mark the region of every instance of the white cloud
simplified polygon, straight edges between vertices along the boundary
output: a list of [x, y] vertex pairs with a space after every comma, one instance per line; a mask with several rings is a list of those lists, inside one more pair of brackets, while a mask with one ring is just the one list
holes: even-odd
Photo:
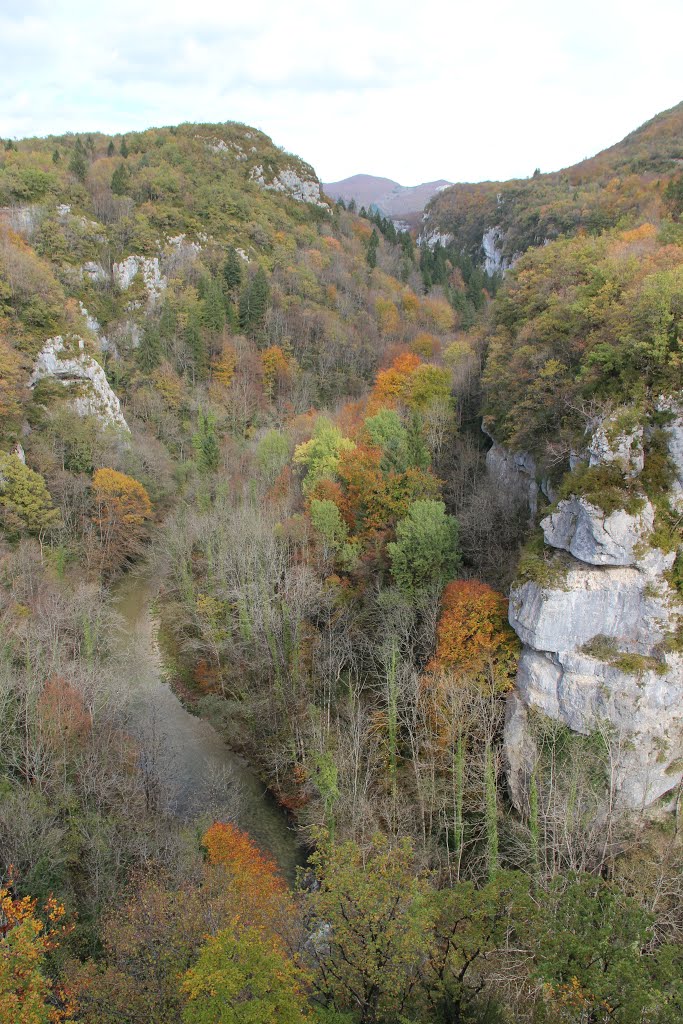
[[411, 0], [353, 0], [322, 8], [303, 0], [226, 6], [206, 0], [178, 3], [124, 0], [103, 7], [77, 0], [61, 3], [2, 0], [0, 11], [0, 135], [18, 136], [91, 130], [121, 131], [183, 121], [239, 120], [254, 124], [312, 163], [326, 181], [361, 171], [389, 175], [407, 184], [438, 177], [467, 181], [530, 174], [536, 165], [548, 170], [567, 165], [616, 141], [654, 113], [683, 100], [680, 48], [683, 12], [680, 0], [652, 0], [646, 11], [627, 0], [576, 0], [570, 8], [540, 0], [493, 0], [479, 8], [459, 0], [426, 0], [420, 7]]

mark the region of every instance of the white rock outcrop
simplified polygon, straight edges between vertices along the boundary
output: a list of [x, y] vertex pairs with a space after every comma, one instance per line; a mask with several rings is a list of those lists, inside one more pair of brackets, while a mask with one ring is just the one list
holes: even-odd
[[[523, 644], [515, 691], [510, 695], [506, 720], [505, 741], [510, 789], [517, 806], [524, 805], [526, 787], [537, 757], [531, 714], [532, 709], [584, 735], [599, 731], [609, 738], [615, 800], [624, 809], [645, 809], [683, 782], [683, 657], [670, 642], [683, 620], [683, 602], [668, 578], [677, 554], [651, 546], [655, 509], [644, 497], [638, 512], [621, 509], [607, 515], [579, 495], [564, 499], [541, 523], [546, 545], [558, 552], [542, 575], [511, 588], [509, 620]], [[608, 421], [597, 425], [587, 447], [591, 465], [617, 464], [624, 474], [635, 481], [643, 465], [643, 432], [640, 427], [619, 434]], [[511, 473], [523, 468], [528, 487], [532, 465], [506, 454], [493, 456], [494, 468], [506, 465]], [[675, 417], [668, 425], [671, 460], [675, 462], [681, 419]], [[667, 498], [674, 505], [677, 493], [673, 487]]]
[[47, 341], [37, 358], [29, 383], [31, 389], [43, 378], [51, 378], [60, 383], [68, 392], [69, 403], [76, 413], [82, 416], [91, 415], [96, 417], [105, 425], [130, 430], [122, 414], [119, 399], [110, 387], [103, 369], [87, 352], [82, 338], [70, 338], [67, 343], [63, 337], [57, 336]]
[[322, 200], [320, 187], [320, 183], [316, 179], [302, 178], [297, 171], [292, 168], [284, 168], [269, 181], [266, 180], [264, 169], [262, 165], [257, 165], [250, 171], [250, 178], [265, 189], [287, 194], [297, 201], [311, 204], [327, 209], [327, 204]]
[[607, 515], [582, 497], [573, 496], [569, 499], [560, 501], [556, 510], [541, 521], [545, 542], [552, 547], [566, 551], [582, 562], [594, 565], [629, 566], [638, 562], [638, 553], [654, 526], [654, 509], [649, 501], [644, 501], [642, 511], [632, 515], [620, 508]]
[[159, 257], [146, 257], [138, 255], [131, 255], [122, 261], [114, 264], [112, 269], [114, 281], [120, 291], [128, 291], [138, 274], [142, 275], [148, 298], [148, 302], [151, 306], [156, 303], [167, 286], [167, 280], [161, 271]]
[[641, 473], [644, 465], [643, 436], [643, 429], [641, 425], [628, 432], [619, 432], [614, 418], [610, 417], [595, 427], [588, 445], [589, 466], [616, 465], [628, 478], [634, 478]]

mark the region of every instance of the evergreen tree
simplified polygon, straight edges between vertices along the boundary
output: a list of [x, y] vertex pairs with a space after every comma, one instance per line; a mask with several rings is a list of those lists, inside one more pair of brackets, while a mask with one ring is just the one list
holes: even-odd
[[198, 423], [197, 430], [192, 438], [192, 445], [197, 457], [197, 464], [202, 472], [212, 472], [216, 470], [220, 462], [220, 450], [216, 426], [215, 416], [211, 412], [205, 413], [200, 409], [198, 416]]
[[241, 296], [239, 313], [241, 329], [249, 335], [254, 336], [261, 332], [270, 299], [270, 289], [264, 269], [260, 267], [251, 281], [243, 291]]
[[140, 343], [137, 352], [137, 363], [141, 370], [148, 372], [155, 368], [161, 360], [161, 341], [159, 328], [158, 324], [153, 321], [148, 320], [145, 325]]
[[113, 140], [110, 140], [107, 149], [107, 155], [108, 157], [112, 157], [114, 155], [115, 151]]
[[227, 252], [226, 258], [223, 267], [223, 277], [226, 285], [229, 292], [232, 292], [241, 285], [242, 279], [242, 261], [234, 248], [230, 247]]
[[377, 266], [377, 250], [379, 243], [379, 237], [375, 228], [374, 227], [367, 245], [367, 262], [370, 268], [373, 269]]
[[111, 189], [114, 194], [121, 196], [125, 194], [127, 190], [129, 178], [129, 172], [127, 166], [122, 163], [115, 170], [112, 175], [111, 184]]
[[212, 334], [217, 335], [224, 329], [226, 320], [226, 313], [223, 293], [219, 282], [214, 278], [205, 280], [203, 291], [204, 291], [202, 317], [204, 325]]
[[124, 159], [128, 157], [129, 152], [125, 136], [123, 136], [121, 141], [120, 148], [120, 154]]
[[59, 151], [56, 147], [52, 155], [52, 162], [55, 164], [59, 163], [61, 158], [60, 155]]
[[88, 166], [86, 158], [81, 146], [81, 147], [74, 150], [69, 163], [69, 169], [74, 176], [82, 183], [86, 180]]

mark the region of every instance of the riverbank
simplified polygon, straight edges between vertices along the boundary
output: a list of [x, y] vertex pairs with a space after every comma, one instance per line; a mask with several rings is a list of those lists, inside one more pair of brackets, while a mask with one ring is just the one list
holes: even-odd
[[148, 569], [130, 571], [113, 589], [112, 602], [122, 621], [121, 643], [126, 646], [131, 656], [131, 726], [134, 733], [146, 733], [151, 752], [150, 773], [161, 780], [159, 800], [169, 812], [190, 820], [229, 819], [249, 833], [260, 848], [272, 855], [290, 882], [294, 880], [297, 867], [305, 862], [306, 855], [286, 812], [280, 807], [243, 756], [230, 749], [213, 726], [187, 709], [169, 684], [158, 640], [159, 625], [152, 608], [156, 590]]

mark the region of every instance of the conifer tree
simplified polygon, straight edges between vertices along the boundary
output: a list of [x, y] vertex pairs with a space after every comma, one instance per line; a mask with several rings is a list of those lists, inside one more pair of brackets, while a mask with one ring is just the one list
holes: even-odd
[[228, 248], [226, 258], [223, 267], [223, 277], [226, 285], [229, 292], [232, 292], [241, 285], [242, 279], [242, 261], [234, 248]]
[[265, 317], [270, 299], [270, 289], [264, 269], [260, 267], [251, 281], [243, 291], [240, 301], [240, 327], [247, 334], [254, 336], [260, 333]]

